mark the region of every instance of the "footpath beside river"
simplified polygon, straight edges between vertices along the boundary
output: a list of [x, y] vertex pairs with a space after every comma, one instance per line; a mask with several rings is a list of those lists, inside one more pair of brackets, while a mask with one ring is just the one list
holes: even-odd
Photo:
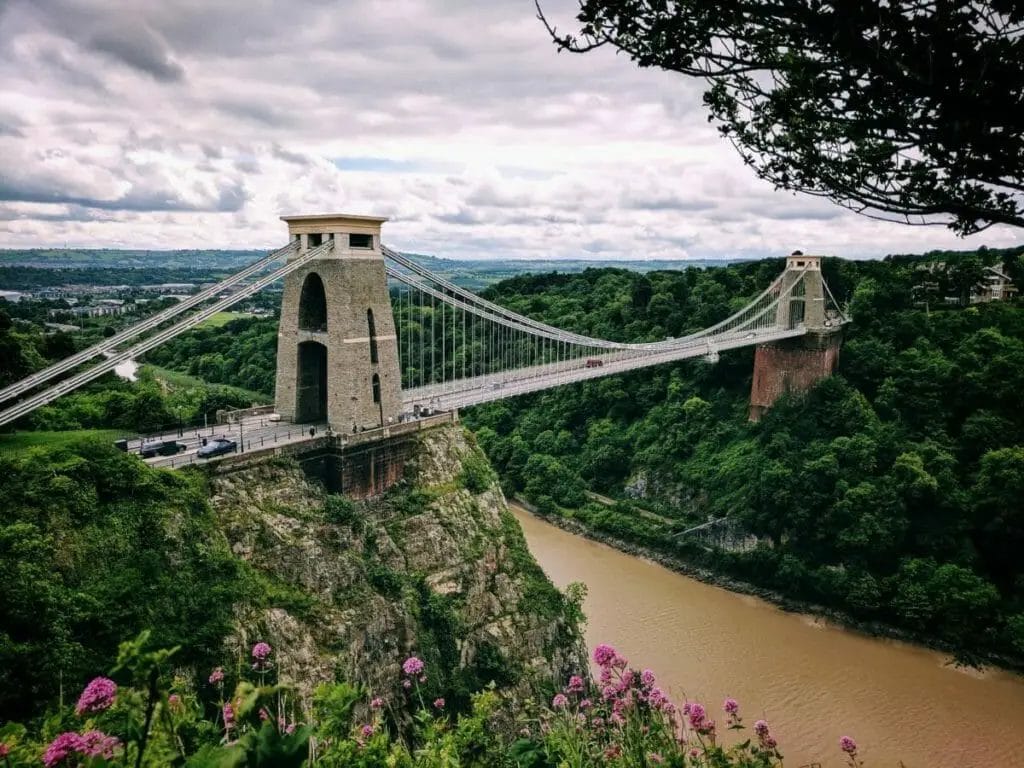
[[787, 767], [818, 762], [825, 766], [845, 765], [837, 744], [841, 735], [852, 735], [860, 745], [866, 768], [904, 764], [909, 768], [1024, 768], [1024, 750], [1019, 739], [1024, 722], [1024, 677], [991, 668], [983, 672], [953, 668], [943, 654], [899, 641], [875, 638], [848, 631], [825, 620], [786, 611], [756, 597], [733, 593], [672, 571], [657, 564], [563, 530], [513, 505], [535, 558], [560, 588], [576, 580], [587, 584], [587, 644], [606, 642], [616, 646], [636, 666], [652, 668], [676, 698], [697, 699], [715, 711], [727, 695], [739, 699], [747, 725], [763, 716], [782, 742]]

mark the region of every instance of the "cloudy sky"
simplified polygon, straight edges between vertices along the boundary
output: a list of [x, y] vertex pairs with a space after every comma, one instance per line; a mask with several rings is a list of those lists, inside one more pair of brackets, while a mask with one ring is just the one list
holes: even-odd
[[[912, 228], [866, 220], [826, 202], [776, 191], [752, 175], [706, 121], [699, 84], [668, 73], [639, 70], [624, 57], [601, 51], [584, 57], [557, 53], [536, 17], [530, 0], [0, 0], [0, 247], [79, 246], [151, 248], [276, 246], [285, 240], [280, 214], [339, 211], [390, 216], [384, 239], [394, 247], [451, 257], [685, 258], [781, 255], [796, 247], [853, 258], [944, 247], [1005, 246], [1021, 243], [1020, 230], [994, 229], [963, 242], [941, 227]], [[546, 0], [545, 7], [562, 27], [571, 27], [573, 0]]]

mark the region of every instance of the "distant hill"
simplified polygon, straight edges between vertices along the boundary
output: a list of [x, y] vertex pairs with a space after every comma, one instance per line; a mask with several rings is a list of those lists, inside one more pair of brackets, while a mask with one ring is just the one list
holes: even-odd
[[[146, 282], [165, 280], [200, 280], [217, 275], [224, 275], [242, 268], [264, 255], [264, 250], [175, 250], [165, 251], [98, 249], [0, 249], [0, 286], [9, 288], [68, 283], [103, 284], [124, 282], [135, 284], [139, 275], [103, 275], [95, 270], [147, 272]], [[420, 254], [406, 254], [437, 274], [468, 288], [478, 288], [516, 275], [548, 272], [577, 273], [589, 268], [618, 267], [641, 272], [722, 266], [744, 259], [700, 260], [555, 260], [455, 260]], [[45, 275], [15, 272], [15, 267], [61, 271], [48, 281]]]

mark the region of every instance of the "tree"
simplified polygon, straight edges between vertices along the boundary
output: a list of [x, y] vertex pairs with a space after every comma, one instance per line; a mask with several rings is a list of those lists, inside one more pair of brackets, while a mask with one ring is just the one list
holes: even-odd
[[642, 0], [580, 0], [578, 35], [561, 35], [549, 24], [536, 0], [540, 17], [561, 50], [584, 53], [607, 45], [626, 54], [641, 67], [655, 67], [702, 79], [709, 85], [703, 100], [721, 133], [731, 140], [747, 164], [777, 187], [823, 197], [865, 215], [916, 224], [945, 224], [963, 236], [999, 223], [1024, 226], [1024, 8], [1019, 3], [991, 0], [952, 3], [938, 0], [895, 0], [889, 3], [839, 3], [832, 0], [742, 0], [725, 4], [683, 0], [671, 3]]

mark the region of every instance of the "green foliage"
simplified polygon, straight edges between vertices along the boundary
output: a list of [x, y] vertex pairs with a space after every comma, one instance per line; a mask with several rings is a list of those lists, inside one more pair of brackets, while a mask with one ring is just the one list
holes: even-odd
[[394, 599], [401, 595], [404, 581], [401, 575], [384, 565], [377, 562], [372, 562], [367, 565], [367, 578], [372, 587], [382, 596]]
[[474, 450], [461, 459], [462, 468], [458, 480], [462, 487], [474, 494], [480, 493], [488, 489], [498, 479], [485, 456]]
[[356, 520], [357, 512], [356, 504], [350, 499], [340, 494], [329, 494], [325, 497], [324, 504], [324, 514], [328, 522], [345, 525], [350, 525]]
[[199, 476], [154, 470], [105, 443], [85, 442], [48, 450], [34, 449], [16, 455], [0, 454], [0, 507], [5, 511], [0, 526], [0, 572], [4, 573], [4, 589], [0, 591], [0, 718], [24, 712], [26, 697], [38, 706], [55, 695], [60, 678], [68, 685], [82, 680], [87, 670], [105, 666], [114, 655], [119, 637], [151, 626], [164, 640], [181, 646], [181, 662], [207, 664], [219, 654], [221, 641], [231, 623], [231, 606], [245, 588], [237, 563], [219, 535]]

